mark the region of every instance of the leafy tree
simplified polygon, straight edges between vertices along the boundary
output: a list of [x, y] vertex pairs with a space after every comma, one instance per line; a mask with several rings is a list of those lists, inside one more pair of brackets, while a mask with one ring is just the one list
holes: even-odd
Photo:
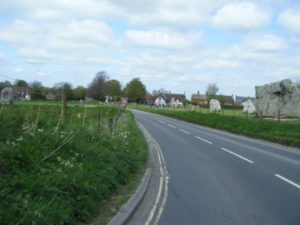
[[7, 81], [3, 81], [5, 82], [0, 82], [0, 93], [2, 89], [6, 87], [10, 87], [11, 86], [11, 82]]
[[71, 100], [73, 97], [72, 89], [72, 85], [70, 83], [66, 82], [63, 82], [55, 84], [54, 88], [56, 92], [56, 94], [60, 100], [62, 97], [63, 92], [67, 100]]
[[14, 85], [16, 87], [28, 87], [28, 83], [24, 80], [15, 80]]
[[140, 81], [140, 78], [134, 78], [127, 84], [124, 90], [124, 92], [125, 96], [129, 98], [129, 101], [133, 102], [137, 102], [145, 96], [146, 92], [146, 88], [144, 84]]
[[35, 81], [29, 84], [30, 89], [31, 87], [31, 91], [30, 93], [31, 99], [35, 100], [44, 99], [43, 90], [43, 86], [41, 82]]
[[121, 85], [119, 81], [117, 80], [110, 80], [111, 81], [108, 81], [107, 86], [108, 90], [107, 93], [108, 95], [113, 97], [114, 100], [119, 100], [122, 95]]
[[107, 80], [109, 79], [106, 72], [105, 71], [101, 71], [96, 74], [95, 77], [90, 85], [89, 84], [88, 91], [88, 96], [93, 98], [97, 100], [104, 100], [106, 95], [107, 95]]
[[74, 100], [76, 100], [85, 99], [87, 90], [86, 89], [85, 87], [79, 85], [79, 86], [76, 87], [73, 91], [73, 96]]
[[57, 91], [55, 87], [43, 87], [42, 91], [42, 95], [45, 96], [48, 94], [53, 93], [51, 94], [56, 94]]
[[218, 86], [214, 83], [210, 83], [212, 84], [208, 84], [206, 92], [206, 95], [208, 99], [214, 98], [219, 90]]

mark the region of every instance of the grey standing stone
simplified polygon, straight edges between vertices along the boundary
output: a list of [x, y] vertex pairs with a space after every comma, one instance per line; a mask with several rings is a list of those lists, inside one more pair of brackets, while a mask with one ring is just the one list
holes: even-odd
[[255, 87], [256, 93], [256, 107], [257, 113], [262, 116], [279, 117], [300, 117], [300, 89], [290, 80], [286, 79], [278, 82], [273, 83]]
[[78, 106], [80, 107], [84, 107], [84, 101], [81, 99], [79, 102]]
[[3, 104], [8, 104], [12, 103], [13, 99], [13, 89], [10, 87], [4, 87], [6, 88], [2, 89], [1, 93], [1, 97], [0, 102]]

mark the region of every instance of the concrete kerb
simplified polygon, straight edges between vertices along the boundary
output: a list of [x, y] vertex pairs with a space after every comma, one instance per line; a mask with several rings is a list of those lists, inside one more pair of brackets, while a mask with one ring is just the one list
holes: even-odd
[[[148, 188], [151, 176], [151, 168], [147, 168], [139, 186], [135, 192], [128, 201], [128, 202], [121, 207], [118, 212], [108, 224], [109, 225], [125, 225], [133, 214], [143, 199]], [[148, 163], [153, 164], [151, 163], [153, 155], [153, 150], [152, 139], [151, 137], [145, 129], [139, 122], [138, 125], [144, 136], [146, 140], [148, 146], [149, 156]]]

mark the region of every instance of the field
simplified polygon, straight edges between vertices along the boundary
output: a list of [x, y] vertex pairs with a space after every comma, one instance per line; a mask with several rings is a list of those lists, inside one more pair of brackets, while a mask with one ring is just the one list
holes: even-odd
[[79, 107], [74, 104], [67, 109], [67, 116], [64, 121], [60, 116], [60, 106], [56, 103], [49, 103], [40, 102], [36, 103], [22, 103], [2, 106], [0, 110], [0, 210], [0, 224], [87, 224], [96, 216], [103, 211], [103, 207], [110, 198], [117, 193], [121, 185], [127, 184], [130, 180], [144, 165], [147, 157], [146, 144], [134, 121], [133, 115], [128, 111], [106, 106], [95, 106]]
[[273, 119], [267, 118], [264, 119], [258, 118], [253, 114], [248, 115], [241, 112], [241, 110], [226, 109], [222, 112], [214, 113], [209, 112], [208, 109], [199, 109], [195, 110], [181, 109], [167, 109], [169, 108], [160, 109], [153, 107], [138, 105], [132, 105], [131, 107], [136, 109], [159, 114], [193, 123], [218, 129], [228, 131], [234, 133], [275, 142], [282, 144], [298, 147], [300, 147], [300, 119], [282, 120], [278, 121]]

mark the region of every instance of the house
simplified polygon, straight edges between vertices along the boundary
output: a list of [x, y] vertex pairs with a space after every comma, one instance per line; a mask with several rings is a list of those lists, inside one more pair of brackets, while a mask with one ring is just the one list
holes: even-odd
[[193, 104], [202, 105], [208, 105], [208, 100], [206, 95], [202, 94], [201, 95], [199, 91], [198, 90], [197, 94], [193, 94], [191, 99], [193, 103]]
[[153, 105], [154, 104], [154, 100], [155, 100], [153, 96], [151, 95], [145, 95], [144, 98], [140, 99], [139, 102], [141, 104]]
[[30, 88], [28, 87], [14, 87], [14, 98], [20, 100], [26, 100], [26, 96], [29, 96], [30, 94]]
[[214, 98], [219, 100], [223, 106], [233, 106], [234, 104], [234, 102], [233, 95], [229, 96], [227, 95], [216, 95]]
[[154, 105], [157, 107], [162, 108], [166, 106], [166, 103], [163, 97], [157, 97], [155, 100]]
[[155, 96], [155, 99], [159, 98], [159, 97], [163, 99], [167, 105], [170, 105], [172, 101], [175, 102], [179, 103], [179, 102], [183, 103], [186, 99], [186, 98], [185, 94], [178, 94], [172, 93], [168, 92], [170, 93], [160, 93]]

